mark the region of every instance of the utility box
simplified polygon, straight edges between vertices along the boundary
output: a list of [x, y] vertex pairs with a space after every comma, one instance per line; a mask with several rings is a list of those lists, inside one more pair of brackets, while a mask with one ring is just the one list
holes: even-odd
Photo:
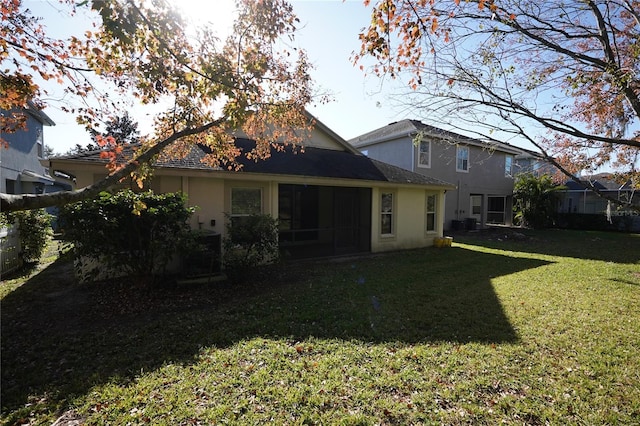
[[465, 229], [468, 230], [476, 230], [477, 228], [477, 220], [474, 218], [469, 218], [465, 219]]
[[198, 237], [197, 241], [198, 245], [198, 249], [184, 260], [183, 267], [185, 276], [193, 277], [217, 274], [221, 273], [221, 256], [222, 252], [221, 241], [221, 234], [214, 232], [208, 232]]

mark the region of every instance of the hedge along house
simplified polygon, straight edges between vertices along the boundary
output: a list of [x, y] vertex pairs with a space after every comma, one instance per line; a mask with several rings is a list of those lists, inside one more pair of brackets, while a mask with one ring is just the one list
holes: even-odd
[[[199, 207], [191, 220], [192, 228], [224, 235], [226, 212], [232, 220], [252, 214], [268, 214], [279, 219], [279, 245], [293, 258], [316, 257], [417, 248], [432, 245], [435, 237], [443, 237], [444, 193], [455, 188], [451, 184], [371, 159], [361, 154], [318, 120], [303, 150], [289, 146], [283, 151], [272, 149], [270, 159], [255, 161], [240, 157], [241, 171], [231, 171], [206, 165], [201, 160], [208, 151], [204, 146], [193, 146], [186, 157], [159, 161], [154, 166], [153, 177], [145, 184], [156, 193], [181, 192], [187, 193], [189, 205]], [[105, 162], [97, 151], [71, 156], [52, 158], [50, 162], [51, 169], [75, 177], [76, 187], [83, 187], [106, 176]], [[250, 150], [254, 141], [237, 137], [236, 142], [243, 152]]]

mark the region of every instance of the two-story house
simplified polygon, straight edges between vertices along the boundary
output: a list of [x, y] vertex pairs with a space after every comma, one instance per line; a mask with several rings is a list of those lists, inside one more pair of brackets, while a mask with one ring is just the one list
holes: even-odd
[[512, 221], [512, 199], [516, 156], [522, 154], [522, 150], [508, 144], [498, 143], [487, 144], [481, 141], [427, 125], [419, 121], [407, 119], [395, 122], [357, 137], [348, 142], [371, 158], [389, 163], [405, 169], [455, 184], [457, 189], [447, 191], [445, 201], [445, 229], [455, 229], [483, 227], [487, 224], [499, 224], [510, 225]]
[[[50, 118], [36, 107], [33, 103], [29, 102], [27, 106], [23, 111], [26, 116], [26, 129], [10, 133], [0, 131], [0, 138], [5, 142], [0, 145], [0, 192], [12, 194], [41, 193], [45, 192], [45, 186], [53, 185], [54, 179], [49, 176], [47, 170], [40, 162], [44, 156], [43, 127], [56, 125]], [[20, 255], [20, 245], [19, 232], [17, 226], [0, 226], [0, 275], [16, 269], [22, 265], [22, 259]], [[0, 114], [4, 115], [12, 114], [10, 111], [0, 110]]]
[[[43, 132], [44, 126], [51, 126], [56, 125], [47, 115], [36, 107], [33, 103], [29, 102], [23, 111], [26, 115], [26, 129], [11, 133], [1, 132], [0, 138], [7, 142], [7, 146], [0, 147], [0, 192], [11, 194], [33, 194], [45, 192], [45, 186], [54, 184], [54, 179], [49, 175], [47, 170], [40, 162], [44, 157], [44, 147]], [[3, 115], [10, 112], [2, 111]]]

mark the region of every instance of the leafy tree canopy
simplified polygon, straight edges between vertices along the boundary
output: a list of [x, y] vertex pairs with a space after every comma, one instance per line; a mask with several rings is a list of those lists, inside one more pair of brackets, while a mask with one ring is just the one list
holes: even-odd
[[144, 105], [158, 104], [168, 106], [156, 116], [153, 134], [141, 137], [133, 158], [121, 159], [123, 140], [113, 137], [97, 137], [96, 142], [103, 147], [110, 162], [110, 173], [107, 178], [89, 187], [70, 192], [34, 195], [0, 194], [2, 211], [25, 209], [69, 203], [94, 195], [132, 174], [139, 182], [144, 176], [136, 173], [140, 165], [149, 163], [160, 154], [175, 156], [184, 155], [193, 143], [208, 145], [212, 152], [206, 159], [207, 163], [233, 169], [239, 166], [235, 159], [240, 154], [231, 132], [240, 131], [257, 141], [256, 149], [246, 155], [259, 159], [267, 157], [269, 144], [275, 141], [300, 143], [311, 125], [304, 109], [313, 96], [306, 53], [281, 42], [293, 37], [298, 20], [285, 0], [237, 0], [237, 14], [231, 35], [225, 40], [219, 39], [211, 25], [195, 29], [187, 23], [168, 0], [88, 0], [78, 3], [73, 0], [60, 0], [61, 5], [76, 13], [89, 8], [98, 18], [93, 29], [63, 40], [48, 37], [44, 21], [34, 15], [18, 0], [0, 0], [2, 23], [0, 27], [0, 85], [3, 95], [0, 99], [0, 109], [10, 112], [0, 116], [2, 132], [16, 131], [24, 126], [24, 117], [19, 114], [29, 100], [39, 99], [47, 94], [41, 81], [53, 81], [64, 87], [68, 101], [58, 107], [74, 115], [79, 123], [90, 129], [98, 128], [100, 123], [112, 122], [131, 106], [131, 99]]
[[574, 180], [581, 171], [592, 172], [605, 165], [619, 172], [621, 180], [631, 179], [640, 186], [638, 164], [640, 154], [640, 2], [633, 0], [603, 0], [534, 2], [518, 0], [379, 0], [374, 2], [371, 23], [360, 35], [361, 49], [354, 58], [356, 63], [364, 63], [364, 58], [374, 59], [373, 73], [395, 77], [409, 73], [408, 84], [412, 90], [411, 105], [433, 120], [470, 132], [488, 141], [493, 141], [497, 133], [530, 142], [538, 148], [541, 155]]

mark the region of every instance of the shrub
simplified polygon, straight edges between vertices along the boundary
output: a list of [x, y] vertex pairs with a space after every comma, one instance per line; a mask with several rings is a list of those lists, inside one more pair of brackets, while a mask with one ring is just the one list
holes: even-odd
[[83, 265], [87, 268], [85, 278], [94, 277], [102, 270], [116, 271], [142, 279], [143, 284], [153, 282], [154, 275], [166, 275], [166, 266], [179, 250], [183, 252], [191, 246], [193, 235], [187, 222], [194, 209], [185, 206], [186, 197], [182, 194], [174, 193], [157, 195], [150, 191], [139, 193], [127, 190], [114, 193], [102, 192], [98, 198], [79, 202], [65, 207], [61, 212], [60, 221], [64, 230], [64, 238], [73, 243], [77, 260], [83, 257], [95, 264], [98, 259], [100, 263], [94, 266]]
[[1, 221], [3, 225], [17, 223], [19, 232], [21, 249], [20, 255], [25, 263], [35, 263], [39, 261], [46, 247], [48, 238], [52, 235], [51, 222], [51, 216], [43, 209], [35, 209], [37, 210], [20, 211], [8, 213], [3, 213]]
[[236, 282], [242, 281], [258, 266], [279, 260], [278, 233], [277, 220], [269, 215], [260, 214], [237, 218], [232, 218], [227, 215], [226, 232], [223, 242], [224, 253], [223, 258], [226, 273], [230, 280]]
[[517, 175], [514, 185], [514, 193], [513, 191], [515, 218], [516, 222], [523, 226], [527, 226], [538, 229], [547, 227], [553, 224], [555, 215], [557, 210], [556, 207], [557, 201], [556, 192], [564, 187], [555, 185], [550, 175], [537, 176], [529, 173]]

